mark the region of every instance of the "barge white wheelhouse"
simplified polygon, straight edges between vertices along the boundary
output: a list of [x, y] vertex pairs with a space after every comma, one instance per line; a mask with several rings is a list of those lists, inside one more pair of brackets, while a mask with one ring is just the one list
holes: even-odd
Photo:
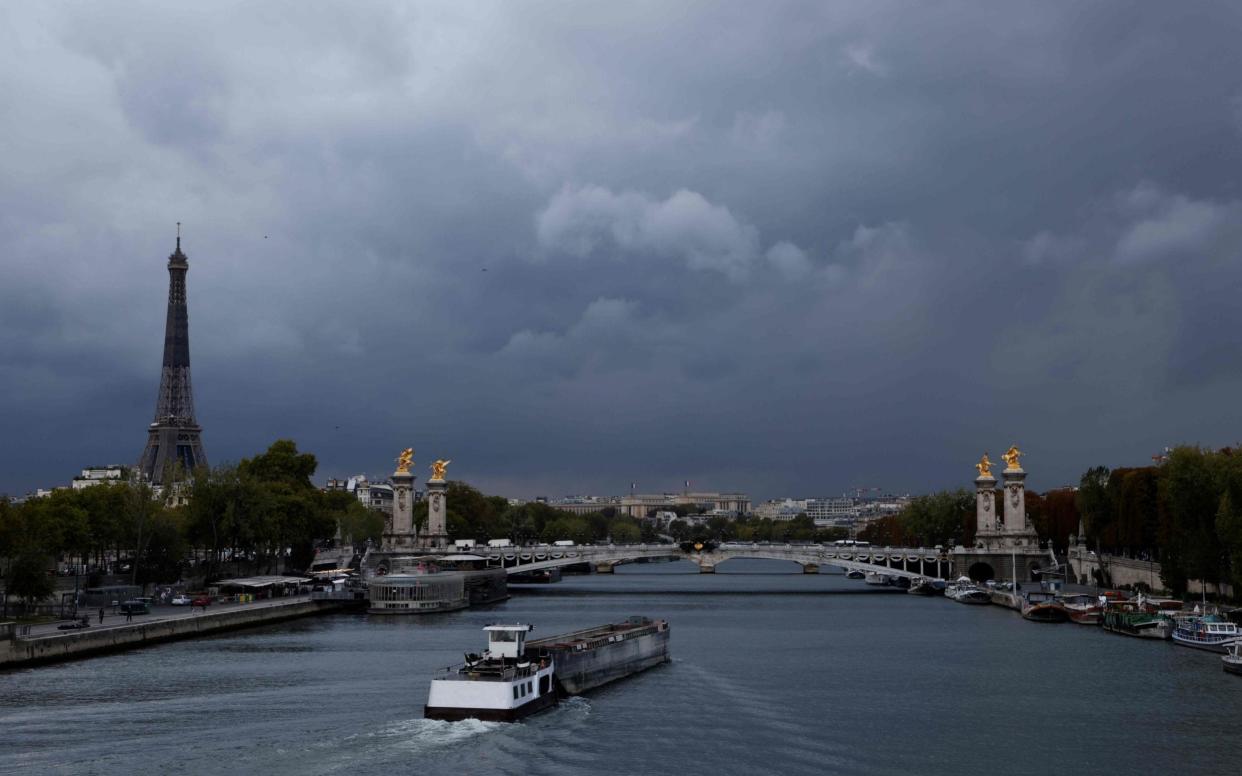
[[490, 625], [483, 628], [488, 634], [488, 649], [481, 655], [467, 654], [464, 664], [445, 669], [432, 679], [424, 714], [427, 718], [453, 721], [472, 718], [488, 721], [514, 721], [556, 704], [558, 697], [553, 675], [553, 661], [549, 659], [533, 659], [526, 655], [526, 640], [531, 629], [530, 625]]

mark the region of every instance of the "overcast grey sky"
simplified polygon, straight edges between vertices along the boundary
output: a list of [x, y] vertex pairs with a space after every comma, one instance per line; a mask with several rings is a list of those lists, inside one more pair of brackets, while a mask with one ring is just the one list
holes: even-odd
[[286, 436], [320, 457], [320, 475], [387, 474], [398, 449], [413, 445], [420, 470], [434, 457], [453, 458], [450, 475], [510, 496], [682, 488], [743, 489], [756, 496], [833, 494], [860, 485], [914, 492], [969, 484], [978, 455], [1019, 443], [1036, 489], [1075, 481], [1088, 465], [1143, 465], [1166, 444], [1226, 445], [1241, 440], [1242, 312], [1242, 11], [1228, 3], [337, 3], [267, 2], [259, 4], [4, 4], [0, 17], [0, 493], [63, 484], [85, 464], [137, 461], [155, 405], [174, 222], [184, 222], [196, 405], [211, 461], [239, 460]]

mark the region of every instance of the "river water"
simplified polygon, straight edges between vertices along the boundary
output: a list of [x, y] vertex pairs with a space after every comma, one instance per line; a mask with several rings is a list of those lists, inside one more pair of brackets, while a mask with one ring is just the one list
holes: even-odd
[[[972, 607], [869, 587], [836, 574], [800, 575], [792, 563], [733, 560], [716, 575], [700, 575], [687, 563], [626, 566], [612, 576], [568, 577], [559, 584], [516, 588], [512, 600], [489, 608], [413, 619], [330, 615], [82, 661], [0, 674], [0, 772], [39, 774], [686, 774], [1076, 774], [1234, 771], [1242, 755], [1242, 679], [1224, 674], [1218, 656], [1079, 626], [1033, 624], [999, 607]], [[527, 621], [545, 635], [616, 620], [632, 613], [669, 619], [673, 661], [518, 724], [428, 721], [420, 717], [431, 673], [484, 646], [480, 627], [494, 621]]]

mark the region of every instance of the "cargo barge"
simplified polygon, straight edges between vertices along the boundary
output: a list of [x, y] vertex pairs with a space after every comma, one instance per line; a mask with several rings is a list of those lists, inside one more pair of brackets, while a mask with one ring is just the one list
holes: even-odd
[[528, 640], [531, 625], [487, 625], [488, 649], [481, 655], [468, 653], [463, 664], [445, 669], [432, 679], [424, 714], [427, 718], [453, 721], [472, 718], [488, 721], [515, 721], [557, 704], [561, 698], [579, 694], [668, 661], [669, 626], [666, 621], [634, 616], [621, 623], [608, 624], [538, 640]]

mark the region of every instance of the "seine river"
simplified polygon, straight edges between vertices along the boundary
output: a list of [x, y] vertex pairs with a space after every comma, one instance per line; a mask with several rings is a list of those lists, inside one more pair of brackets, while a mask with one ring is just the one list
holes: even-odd
[[[1036, 625], [998, 607], [972, 607], [872, 588], [835, 574], [801, 575], [791, 563], [734, 560], [715, 575], [700, 575], [687, 563], [628, 566], [612, 576], [568, 577], [559, 584], [523, 588], [508, 602], [489, 608], [413, 620], [334, 615], [82, 661], [0, 675], [0, 772], [35, 774], [680, 774], [1116, 774], [1235, 771], [1242, 754], [1242, 679], [1224, 674], [1217, 655], [1113, 635], [1079, 625]], [[431, 672], [482, 646], [481, 626], [494, 621], [531, 622], [545, 635], [596, 624], [634, 614], [668, 618], [674, 661], [518, 724], [428, 721], [420, 718]]]

